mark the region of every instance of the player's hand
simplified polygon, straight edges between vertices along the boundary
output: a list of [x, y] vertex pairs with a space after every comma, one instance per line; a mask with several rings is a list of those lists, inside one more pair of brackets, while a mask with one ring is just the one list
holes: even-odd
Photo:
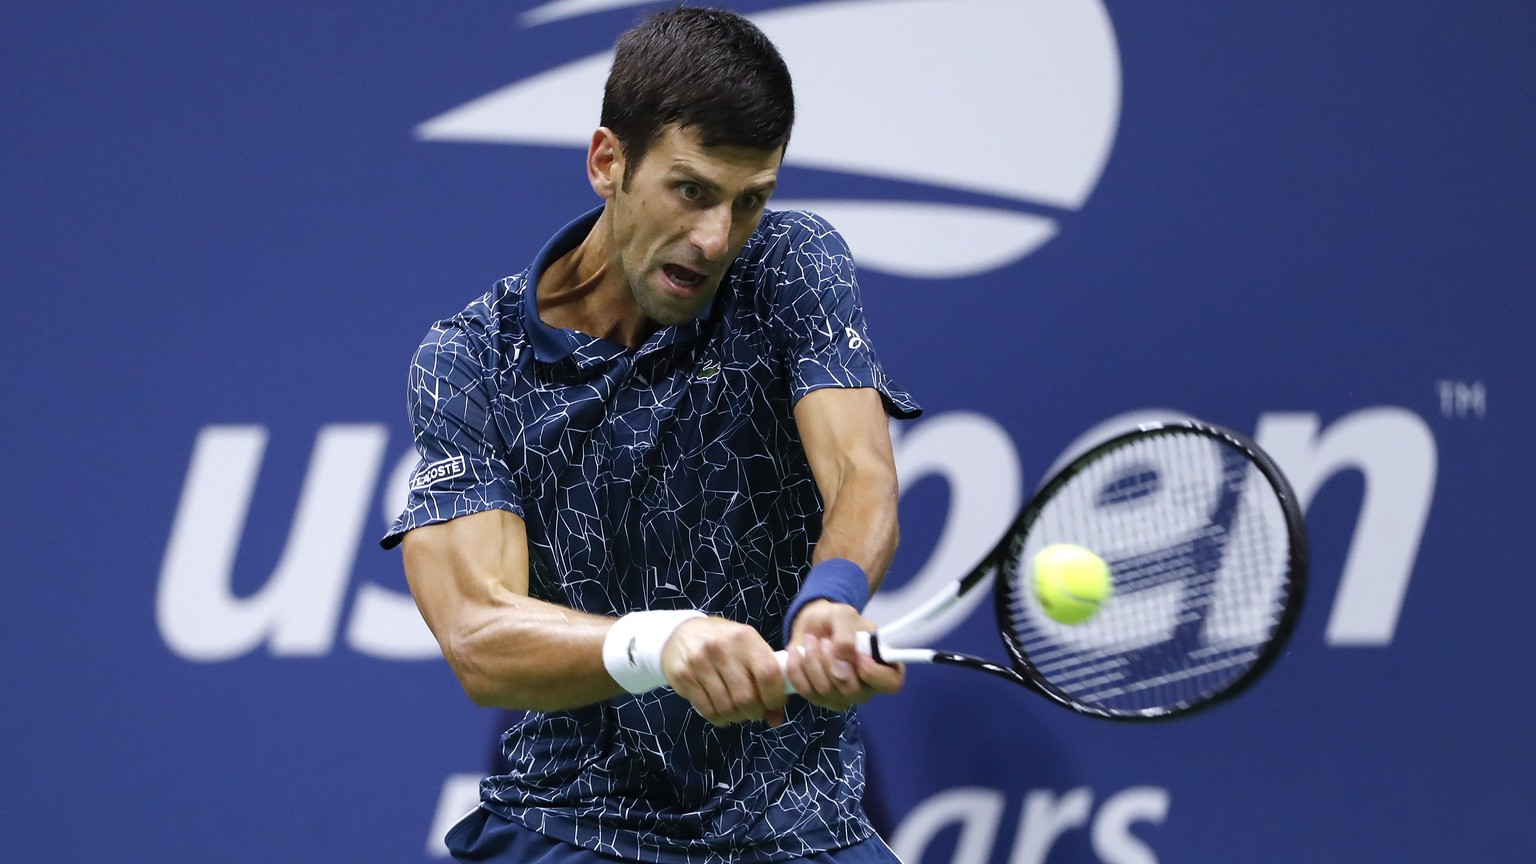
[[771, 727], [783, 724], [785, 696], [783, 675], [771, 647], [754, 628], [719, 617], [704, 617], [687, 621], [676, 629], [663, 647], [662, 670], [673, 689], [690, 701], [698, 712], [714, 725], [721, 726], [752, 720], [765, 720]]
[[833, 710], [842, 711], [867, 701], [874, 695], [899, 692], [904, 683], [904, 669], [900, 666], [884, 665], [858, 650], [855, 635], [860, 631], [873, 632], [877, 627], [850, 605], [819, 599], [803, 606], [794, 622], [792, 639], [788, 649], [787, 674], [796, 691], [814, 704]]

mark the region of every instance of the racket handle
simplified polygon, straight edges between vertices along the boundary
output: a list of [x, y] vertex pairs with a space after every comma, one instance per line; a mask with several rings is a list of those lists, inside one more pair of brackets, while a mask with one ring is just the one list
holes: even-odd
[[787, 650], [780, 650], [775, 652], [775, 657], [778, 662], [783, 677], [784, 687], [784, 693], [792, 695], [797, 694], [797, 691], [787, 675], [788, 659], [788, 654]]
[[[936, 652], [930, 649], [916, 649], [884, 648], [880, 646], [877, 634], [861, 631], [856, 634], [856, 644], [859, 651], [867, 656], [873, 657], [886, 665], [894, 665], [902, 663], [914, 663], [921, 664], [932, 663]], [[788, 656], [787, 650], [775, 651], [775, 657], [784, 676], [785, 693], [796, 694], [797, 692], [787, 676]]]

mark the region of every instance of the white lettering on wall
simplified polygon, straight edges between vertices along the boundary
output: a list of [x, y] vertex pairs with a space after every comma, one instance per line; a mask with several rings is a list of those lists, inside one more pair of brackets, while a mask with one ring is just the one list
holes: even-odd
[[[363, 534], [372, 501], [385, 525], [402, 509], [416, 456], [407, 452], [379, 483], [387, 432], [382, 424], [337, 424], [324, 426], [317, 436], [284, 547], [266, 583], [251, 596], [234, 596], [232, 574], [269, 435], [264, 426], [210, 425], [198, 436], [166, 550], [158, 587], [157, 616], [162, 639], [182, 658], [199, 662], [228, 661], [264, 646], [274, 656], [315, 656], [333, 651], [359, 550], [376, 539]], [[1393, 639], [1432, 501], [1437, 471], [1436, 443], [1424, 420], [1403, 408], [1377, 407], [1350, 413], [1325, 428], [1313, 413], [1267, 413], [1260, 417], [1255, 438], [1288, 475], [1303, 510], [1329, 479], [1349, 469], [1362, 473], [1366, 488], [1326, 631], [1331, 645], [1381, 646]], [[891, 581], [869, 604], [868, 615], [879, 623], [892, 621], [967, 572], [995, 542], [1023, 501], [1023, 481], [1018, 454], [1007, 432], [994, 420], [977, 412], [951, 412], [893, 428], [893, 447], [903, 490], [934, 476], [947, 483], [950, 505], [934, 548], [911, 579]], [[346, 646], [361, 654], [392, 660], [435, 659], [441, 655], [408, 593], [360, 579], [344, 633]], [[1150, 410], [1119, 415], [1096, 425], [1065, 450], [1053, 470], [1092, 442], [1141, 422], [1182, 418], [1178, 411]], [[976, 592], [907, 640], [912, 645], [931, 644], [959, 625], [987, 593]], [[247, 558], [261, 560], [261, 550], [246, 550]]]
[[[1157, 859], [1150, 847], [1132, 832], [1136, 825], [1160, 825], [1167, 817], [1171, 797], [1164, 787], [1140, 786], [1126, 789], [1107, 797], [1095, 812], [1093, 791], [1084, 786], [1061, 793], [1048, 789], [1029, 790], [1022, 803], [1018, 825], [1007, 860], [1011, 864], [1045, 864], [1060, 840], [1071, 832], [1086, 830], [1094, 853], [1103, 864], [1156, 864]], [[904, 862], [921, 862], [936, 836], [957, 828], [959, 837], [954, 853], [945, 864], [988, 864], [1002, 841], [999, 833], [1008, 800], [1002, 790], [984, 787], [959, 787], [939, 791], [920, 802], [904, 817], [891, 836], [890, 847]]]
[[210, 662], [236, 658], [264, 644], [276, 656], [323, 655], [330, 652], [387, 436], [383, 425], [328, 425], [317, 438], [284, 551], [264, 586], [250, 597], [234, 597], [231, 586], [234, 563], [267, 440], [267, 430], [258, 426], [208, 426], [199, 434], [162, 568], [157, 599], [157, 621], [166, 644], [187, 660]]
[[1290, 480], [1303, 510], [1329, 478], [1344, 470], [1358, 470], [1365, 478], [1365, 492], [1326, 632], [1326, 641], [1333, 645], [1381, 646], [1392, 642], [1433, 497], [1437, 472], [1437, 447], [1432, 433], [1420, 416], [1398, 407], [1377, 407], [1354, 412], [1321, 431], [1318, 415], [1303, 413], [1264, 414], [1260, 420], [1255, 440], [1274, 457]]

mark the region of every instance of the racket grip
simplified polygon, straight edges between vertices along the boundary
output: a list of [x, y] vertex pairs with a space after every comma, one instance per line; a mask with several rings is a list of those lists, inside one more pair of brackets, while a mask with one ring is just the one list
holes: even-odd
[[787, 674], [788, 660], [788, 654], [787, 650], [780, 650], [775, 652], [775, 657], [778, 662], [782, 675], [783, 673], [784, 691], [786, 694], [793, 695], [798, 692], [790, 681]]
[[[856, 645], [859, 651], [868, 656], [879, 658], [876, 652], [876, 639], [874, 634], [867, 632], [861, 631], [856, 634]], [[775, 657], [784, 676], [784, 686], [786, 694], [794, 695], [798, 692], [790, 681], [787, 675], [788, 659], [788, 650], [780, 650], [775, 652]]]

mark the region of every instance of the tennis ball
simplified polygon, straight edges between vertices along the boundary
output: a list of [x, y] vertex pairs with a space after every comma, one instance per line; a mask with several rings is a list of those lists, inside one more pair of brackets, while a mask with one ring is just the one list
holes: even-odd
[[1103, 559], [1087, 549], [1072, 544], [1055, 544], [1043, 548], [1034, 558], [1034, 584], [1037, 596], [1046, 614], [1054, 620], [1068, 624], [1078, 624], [1093, 616], [1111, 593], [1111, 580], [1109, 568]]

